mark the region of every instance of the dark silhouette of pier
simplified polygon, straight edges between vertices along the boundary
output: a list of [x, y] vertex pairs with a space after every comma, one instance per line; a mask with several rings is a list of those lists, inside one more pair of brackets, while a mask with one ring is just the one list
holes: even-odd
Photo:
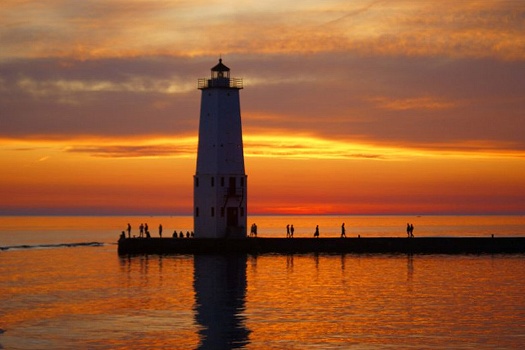
[[512, 254], [525, 253], [525, 237], [429, 237], [407, 238], [382, 237], [364, 238], [296, 238], [292, 239], [280, 238], [196, 238], [184, 239], [162, 238], [121, 238], [118, 242], [118, 254], [199, 254], [222, 253], [246, 253], [251, 254], [282, 253], [286, 254], [295, 253], [392, 253], [415, 254]]

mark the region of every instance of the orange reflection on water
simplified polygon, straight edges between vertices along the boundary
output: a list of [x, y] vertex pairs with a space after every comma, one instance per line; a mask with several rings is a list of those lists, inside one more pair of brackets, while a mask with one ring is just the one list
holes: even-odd
[[[429, 346], [446, 347], [456, 344], [472, 344], [466, 348], [473, 348], [485, 343], [495, 345], [502, 339], [513, 342], [504, 335], [519, 332], [517, 324], [501, 322], [505, 319], [522, 319], [524, 313], [512, 311], [513, 303], [508, 297], [512, 295], [517, 296], [522, 282], [514, 283], [512, 274], [499, 274], [498, 269], [512, 269], [515, 273], [523, 263], [520, 259], [499, 260], [495, 261], [478, 257], [409, 256], [309, 255], [289, 256], [260, 256], [248, 260], [247, 328], [253, 329], [250, 339], [252, 348], [292, 348], [302, 343], [315, 348], [344, 347], [353, 345], [368, 346], [387, 346], [391, 345], [413, 347]], [[491, 323], [486, 320], [495, 318], [500, 322]]]
[[474, 349], [486, 344], [490, 347], [518, 348], [525, 315], [522, 294], [525, 287], [523, 256], [357, 255], [314, 255], [208, 256], [203, 259], [190, 256], [145, 256], [117, 257], [114, 245], [56, 249], [37, 249], [2, 252], [0, 270], [3, 277], [0, 283], [6, 303], [2, 304], [2, 328], [7, 330], [0, 338], [1, 344], [7, 348], [49, 348], [196, 348], [209, 345], [237, 344], [249, 349], [286, 348], [375, 347], [419, 348], [423, 346], [438, 348], [459, 347]]
[[[10, 252], [3, 257], [3, 271], [10, 271], [3, 281], [10, 287], [2, 290], [10, 302], [2, 306], [2, 327], [8, 329], [7, 337], [28, 328], [32, 332], [21, 336], [45, 348], [87, 348], [110, 344], [113, 349], [135, 347], [152, 348], [166, 346], [177, 343], [186, 348], [192, 348], [199, 342], [194, 327], [194, 316], [190, 306], [194, 304], [192, 258], [184, 257], [165, 260], [161, 257], [151, 257], [117, 258], [114, 245], [102, 247], [22, 250]], [[20, 348], [28, 348], [23, 344], [19, 344]], [[38, 340], [30, 339], [36, 336]]]

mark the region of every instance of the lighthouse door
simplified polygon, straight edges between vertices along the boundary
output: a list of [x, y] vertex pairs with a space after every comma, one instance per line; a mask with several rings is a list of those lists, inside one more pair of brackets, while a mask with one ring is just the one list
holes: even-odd
[[227, 226], [230, 227], [237, 227], [238, 225], [238, 207], [228, 207], [227, 210]]

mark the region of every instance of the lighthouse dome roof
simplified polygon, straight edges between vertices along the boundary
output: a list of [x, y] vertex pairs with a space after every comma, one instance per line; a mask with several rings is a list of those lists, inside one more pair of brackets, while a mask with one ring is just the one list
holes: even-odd
[[222, 59], [219, 59], [219, 63], [211, 69], [211, 71], [216, 72], [221, 72], [230, 71], [230, 69], [222, 63]]

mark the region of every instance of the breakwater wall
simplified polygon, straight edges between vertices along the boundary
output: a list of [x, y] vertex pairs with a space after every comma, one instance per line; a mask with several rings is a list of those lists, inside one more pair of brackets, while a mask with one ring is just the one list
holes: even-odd
[[417, 254], [512, 254], [525, 253], [525, 237], [429, 237], [407, 238], [377, 238], [240, 238], [236, 239], [176, 238], [123, 238], [118, 241], [118, 254], [202, 254], [225, 253], [244, 253], [253, 254], [276, 253], [286, 254], [301, 253], [394, 253]]

